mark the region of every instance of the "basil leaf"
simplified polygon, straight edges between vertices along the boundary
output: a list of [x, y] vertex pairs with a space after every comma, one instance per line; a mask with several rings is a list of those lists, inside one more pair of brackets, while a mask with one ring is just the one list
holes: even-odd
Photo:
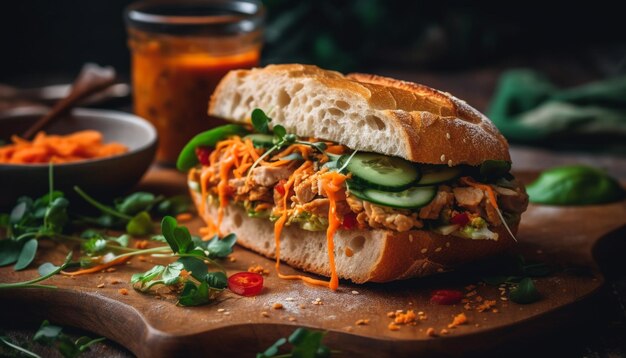
[[224, 289], [226, 288], [228, 284], [227, 277], [225, 273], [220, 271], [217, 271], [213, 272], [207, 273], [204, 279], [208, 284], [211, 288], [220, 289]]
[[536, 181], [527, 186], [527, 193], [529, 194], [531, 202], [536, 203], [552, 205], [584, 205], [599, 204], [618, 201], [624, 198], [625, 192], [618, 182], [603, 171], [592, 167], [581, 165], [573, 165], [553, 168], [542, 172]]
[[516, 288], [512, 289], [509, 293], [509, 299], [514, 302], [520, 304], [527, 304], [532, 303], [538, 301], [541, 297], [535, 286], [533, 281], [529, 278], [523, 278], [518, 284]]
[[14, 268], [15, 271], [19, 271], [24, 269], [34, 260], [36, 253], [38, 245], [38, 240], [34, 238], [29, 240], [23, 245], [19, 256]]
[[235, 234], [230, 234], [221, 239], [216, 236], [208, 242], [206, 249], [209, 253], [209, 258], [225, 258], [233, 252], [233, 247], [236, 242], [237, 238]]
[[10, 239], [4, 239], [0, 241], [0, 266], [4, 266], [12, 264], [17, 261], [21, 251], [21, 245], [17, 241]]
[[153, 226], [152, 219], [147, 211], [142, 211], [136, 215], [128, 222], [126, 226], [126, 230], [129, 234], [137, 236], [142, 236], [150, 234], [153, 230]]
[[181, 306], [195, 306], [204, 304], [209, 302], [209, 287], [206, 281], [204, 281], [197, 287], [192, 281], [187, 281], [184, 287], [178, 302]]
[[269, 129], [269, 122], [271, 122], [271, 118], [268, 117], [263, 110], [257, 108], [252, 111], [251, 116], [251, 121], [254, 128], [256, 132], [263, 134], [268, 134], [270, 130]]
[[178, 262], [182, 264], [185, 270], [191, 273], [191, 275], [199, 281], [202, 281], [208, 272], [208, 266], [204, 263], [202, 259], [191, 257], [182, 257], [178, 259]]
[[176, 166], [179, 171], [186, 172], [193, 167], [198, 164], [198, 158], [196, 157], [195, 150], [197, 147], [206, 146], [213, 147], [219, 141], [231, 135], [243, 135], [247, 132], [243, 126], [230, 124], [228, 125], [220, 126], [204, 132], [197, 135], [186, 144], [179, 155]]

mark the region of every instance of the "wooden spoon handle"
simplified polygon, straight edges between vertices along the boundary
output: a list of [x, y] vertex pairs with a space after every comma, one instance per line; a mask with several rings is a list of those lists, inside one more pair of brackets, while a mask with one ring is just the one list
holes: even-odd
[[116, 77], [114, 69], [110, 67], [103, 67], [93, 64], [85, 64], [73, 85], [69, 95], [65, 98], [56, 103], [54, 107], [45, 115], [27, 129], [22, 136], [25, 139], [31, 139], [38, 132], [54, 121], [84, 99], [109, 87], [115, 83]]

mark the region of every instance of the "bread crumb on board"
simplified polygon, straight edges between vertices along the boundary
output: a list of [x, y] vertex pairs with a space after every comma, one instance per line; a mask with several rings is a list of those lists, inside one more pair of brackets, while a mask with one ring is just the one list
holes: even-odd
[[272, 308], [276, 310], [281, 309], [283, 309], [283, 305], [280, 303], [277, 302], [273, 304], [272, 307]]
[[448, 328], [454, 328], [460, 325], [466, 324], [468, 321], [467, 317], [464, 313], [460, 313], [456, 315], [455, 315], [452, 322], [449, 325], [448, 323]]
[[128, 295], [129, 293], [128, 289], [124, 288], [120, 288], [122, 289], [118, 289], [118, 293], [122, 295]]
[[438, 336], [434, 328], [432, 327], [428, 327], [426, 331], [426, 335], [430, 337], [436, 337]]
[[400, 326], [396, 325], [394, 322], [390, 322], [392, 323], [389, 323], [388, 328], [391, 331], [396, 331], [400, 330]]
[[266, 318], [270, 317], [269, 313], [266, 311], [262, 311], [261, 313], [261, 317], [262, 316]]
[[103, 283], [101, 283], [97, 285], [97, 288], [104, 288], [105, 286], [105, 284]]
[[254, 266], [250, 266], [247, 270], [249, 272], [256, 273], [264, 276], [268, 276], [270, 273], [271, 272], [267, 269], [266, 269], [260, 265], [252, 265]]
[[370, 321], [370, 319], [360, 319], [355, 322], [355, 325], [359, 326], [364, 325], [369, 325]]

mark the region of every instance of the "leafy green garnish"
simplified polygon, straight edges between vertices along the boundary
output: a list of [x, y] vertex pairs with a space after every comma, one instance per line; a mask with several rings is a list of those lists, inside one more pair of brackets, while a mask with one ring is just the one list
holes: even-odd
[[263, 134], [268, 134], [270, 131], [269, 126], [269, 122], [271, 122], [271, 118], [267, 116], [263, 110], [257, 108], [252, 111], [251, 116], [251, 121], [254, 128], [256, 132]]
[[55, 266], [50, 263], [46, 263], [42, 264], [38, 270], [41, 276], [37, 278], [30, 280], [21, 282], [11, 283], [0, 283], [0, 289], [27, 288], [50, 288], [54, 289], [57, 286], [43, 285], [37, 284], [38, 282], [43, 281], [55, 275], [65, 268], [69, 265], [72, 257], [72, 252], [70, 251], [66, 257], [64, 263], [60, 266]]
[[625, 197], [626, 193], [619, 183], [605, 172], [599, 169], [583, 165], [569, 165], [550, 169], [541, 173], [537, 180], [527, 186], [530, 201], [534, 203], [553, 205], [586, 205], [607, 203], [621, 200]]
[[74, 341], [68, 336], [62, 333], [62, 327], [53, 325], [51, 325], [46, 319], [33, 337], [33, 341], [50, 346], [54, 345], [64, 358], [73, 358], [77, 357], [84, 352], [88, 350], [91, 345], [105, 340], [105, 337], [94, 339], [83, 336]]
[[193, 207], [193, 204], [189, 196], [190, 195], [176, 195], [161, 201], [156, 208], [156, 213], [159, 215], [164, 216], [168, 215], [173, 216], [191, 211]]
[[188, 281], [186, 282], [180, 297], [179, 298], [179, 304], [183, 306], [197, 306], [207, 303], [212, 299], [209, 295], [209, 287], [207, 282], [205, 281], [197, 285], [193, 283]]
[[[256, 358], [284, 357], [317, 358], [331, 357], [331, 352], [329, 348], [321, 343], [326, 333], [321, 331], [310, 330], [300, 327], [295, 330], [288, 338], [280, 338], [271, 346], [262, 353], [257, 353]], [[291, 352], [279, 355], [279, 349], [288, 342], [291, 344], [292, 348]]]
[[197, 135], [188, 142], [179, 155], [176, 166], [179, 171], [186, 172], [193, 167], [198, 164], [198, 159], [195, 153], [196, 148], [205, 146], [212, 147], [219, 141], [229, 136], [236, 135], [245, 135], [247, 131], [245, 128], [239, 125], [230, 124], [228, 125], [220, 126], [204, 132]]
[[526, 277], [521, 280], [509, 293], [509, 299], [516, 303], [523, 304], [527, 304], [532, 303], [538, 301], [541, 297], [533, 282], [531, 278]]

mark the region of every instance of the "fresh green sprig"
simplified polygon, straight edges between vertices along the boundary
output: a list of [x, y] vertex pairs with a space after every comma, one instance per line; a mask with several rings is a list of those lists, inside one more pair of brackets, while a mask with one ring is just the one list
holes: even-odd
[[524, 304], [532, 303], [541, 299], [541, 295], [537, 289], [532, 278], [545, 277], [555, 272], [555, 268], [544, 263], [540, 262], [529, 262], [523, 256], [519, 255], [516, 259], [512, 269], [507, 274], [483, 277], [481, 280], [490, 285], [497, 286], [504, 284], [510, 286], [509, 299], [515, 303]]
[[77, 357], [86, 351], [94, 344], [105, 340], [104, 337], [93, 339], [83, 336], [74, 341], [68, 336], [62, 333], [62, 327], [53, 325], [46, 320], [44, 320], [38, 331], [34, 335], [33, 340], [44, 345], [51, 346], [55, 346], [61, 355], [66, 358], [73, 358]]
[[[321, 331], [310, 330], [300, 327], [295, 330], [288, 338], [280, 338], [271, 346], [262, 353], [257, 353], [256, 358], [282, 358], [293, 357], [322, 358], [330, 357], [332, 353], [338, 353], [332, 351], [326, 346], [321, 343], [326, 333]], [[288, 342], [292, 345], [292, 349], [289, 353], [279, 354], [279, 349]]]
[[[215, 296], [226, 288], [227, 284], [225, 271], [214, 259], [227, 257], [232, 252], [232, 248], [236, 241], [236, 236], [232, 234], [221, 239], [216, 236], [207, 242], [191, 236], [187, 228], [183, 226], [179, 226], [175, 218], [166, 215], [161, 222], [162, 237], [168, 244], [173, 256], [177, 256], [178, 260], [166, 266], [158, 265], [143, 273], [134, 274], [131, 279], [131, 283], [138, 292], [146, 292], [156, 285], [173, 286], [183, 286], [178, 303], [183, 306], [195, 306], [210, 302]], [[209, 271], [209, 265], [218, 267], [219, 271]], [[189, 274], [183, 278], [181, 274], [184, 268]]]
[[56, 266], [50, 263], [46, 263], [42, 264], [39, 268], [40, 277], [30, 280], [21, 282], [11, 283], [0, 283], [0, 289], [28, 288], [43, 288], [56, 289], [56, 286], [46, 285], [41, 285], [37, 283], [45, 280], [57, 274], [71, 263], [72, 254], [71, 250], [67, 255], [64, 262], [61, 266]]

